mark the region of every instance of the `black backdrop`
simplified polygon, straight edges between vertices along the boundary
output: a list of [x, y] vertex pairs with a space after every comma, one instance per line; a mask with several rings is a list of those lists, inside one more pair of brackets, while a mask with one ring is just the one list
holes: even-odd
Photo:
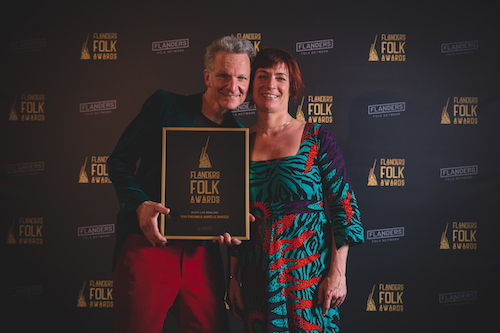
[[[349, 295], [341, 310], [343, 332], [463, 332], [492, 326], [498, 310], [500, 271], [498, 243], [499, 160], [500, 86], [499, 1], [467, 2], [424, 2], [384, 1], [346, 2], [333, 1], [285, 2], [236, 1], [122, 2], [23, 2], [7, 5], [2, 17], [0, 106], [4, 113], [0, 123], [3, 141], [1, 218], [4, 241], [2, 253], [5, 324], [9, 332], [26, 332], [37, 328], [78, 332], [111, 332], [112, 323], [112, 288], [111, 259], [114, 242], [114, 220], [119, 207], [104, 164], [123, 130], [141, 108], [142, 102], [158, 88], [186, 94], [203, 91], [203, 56], [206, 45], [220, 36], [234, 34], [253, 40], [255, 47], [272, 46], [289, 50], [298, 61], [306, 86], [304, 99], [290, 106], [291, 115], [325, 124], [339, 141], [362, 212], [366, 243], [350, 251], [348, 269]], [[255, 120], [255, 111], [244, 106], [234, 112], [238, 120], [249, 127]], [[168, 318], [164, 332], [179, 332], [174, 322]], [[242, 324], [231, 317], [232, 332], [240, 332]]]

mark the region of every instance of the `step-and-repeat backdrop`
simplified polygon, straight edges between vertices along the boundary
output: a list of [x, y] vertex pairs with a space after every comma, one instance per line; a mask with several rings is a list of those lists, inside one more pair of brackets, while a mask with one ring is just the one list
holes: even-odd
[[[105, 164], [121, 133], [139, 111], [144, 101], [158, 88], [186, 94], [205, 91], [202, 73], [204, 48], [215, 38], [231, 34], [249, 39], [258, 50], [266, 46], [285, 48], [297, 59], [307, 87], [304, 96], [289, 109], [291, 116], [326, 125], [340, 143], [362, 213], [366, 243], [350, 250], [348, 268], [348, 297], [341, 309], [341, 327], [344, 332], [463, 332], [493, 326], [500, 298], [499, 217], [500, 67], [499, 2], [436, 2], [428, 5], [398, 1], [343, 4], [332, 1], [288, 2], [233, 1], [123, 2], [52, 2], [16, 5], [2, 33], [1, 129], [3, 146], [1, 172], [2, 274], [6, 327], [12, 327], [11, 333], [43, 328], [79, 332], [111, 332], [113, 307], [111, 262], [115, 236], [115, 217], [119, 207]], [[254, 124], [255, 111], [246, 102], [233, 113], [246, 127]], [[168, 317], [164, 332], [179, 332], [175, 322]], [[239, 332], [243, 325], [231, 316], [232, 332]]]

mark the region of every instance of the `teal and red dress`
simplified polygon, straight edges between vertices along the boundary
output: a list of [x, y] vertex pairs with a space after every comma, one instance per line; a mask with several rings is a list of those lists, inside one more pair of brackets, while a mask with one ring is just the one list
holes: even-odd
[[[337, 248], [347, 244], [363, 243], [364, 237], [357, 202], [348, 180], [343, 158], [334, 138], [323, 125], [307, 123], [304, 129], [298, 155], [271, 160], [250, 162], [250, 192], [252, 212], [257, 218], [252, 225], [251, 240], [232, 250], [231, 255], [239, 257], [243, 298], [245, 307], [243, 312], [245, 332], [337, 332], [339, 321], [338, 309], [330, 309], [324, 317], [321, 306], [316, 305], [316, 291], [322, 279], [328, 273], [331, 253], [332, 229]], [[325, 212], [324, 201], [329, 206], [330, 222]]]

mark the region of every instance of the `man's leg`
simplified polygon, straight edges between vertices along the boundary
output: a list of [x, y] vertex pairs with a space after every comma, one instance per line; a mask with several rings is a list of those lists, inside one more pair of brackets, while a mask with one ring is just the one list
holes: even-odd
[[208, 244], [207, 247], [192, 245], [185, 245], [185, 249], [183, 258], [181, 284], [178, 301], [179, 303], [179, 315], [178, 320], [183, 333], [199, 332], [208, 333], [224, 333], [229, 332], [229, 327], [227, 313], [225, 306], [224, 299], [225, 288], [223, 267], [218, 244]]
[[143, 235], [130, 234], [120, 253], [114, 272], [113, 294], [114, 306], [114, 333], [133, 332], [161, 332], [165, 318], [177, 295], [180, 287], [182, 248], [175, 244], [168, 244], [164, 247], [153, 247]]

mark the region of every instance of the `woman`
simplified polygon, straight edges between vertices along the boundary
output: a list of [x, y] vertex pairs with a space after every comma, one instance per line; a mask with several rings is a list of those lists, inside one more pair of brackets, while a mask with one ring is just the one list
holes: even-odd
[[[246, 332], [338, 332], [339, 308], [346, 296], [346, 262], [349, 245], [363, 242], [363, 229], [360, 222], [360, 215], [354, 195], [347, 178], [343, 159], [333, 137], [322, 125], [303, 122], [295, 119], [287, 112], [289, 99], [298, 99], [304, 88], [297, 63], [287, 51], [269, 48], [260, 51], [254, 62], [252, 97], [257, 109], [258, 120], [250, 129], [251, 140], [250, 157], [250, 191], [252, 211], [256, 218], [252, 228], [251, 240], [231, 250], [229, 297], [234, 315], [243, 319]], [[323, 206], [323, 198], [328, 203], [332, 224], [328, 221]], [[241, 286], [237, 279], [241, 267]]]

